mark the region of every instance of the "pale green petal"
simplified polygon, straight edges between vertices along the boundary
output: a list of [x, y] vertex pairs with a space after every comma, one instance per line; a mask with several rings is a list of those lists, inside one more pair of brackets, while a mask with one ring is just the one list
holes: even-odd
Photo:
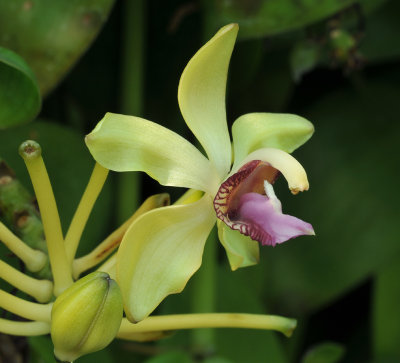
[[[269, 148], [262, 148], [264, 149], [259, 149], [246, 156], [237, 167], [238, 168], [253, 160], [260, 160], [268, 163], [281, 172], [287, 181], [289, 188], [293, 194], [304, 191], [309, 189], [309, 184], [306, 172], [301, 164], [291, 155], [279, 149]], [[236, 169], [232, 169], [232, 173], [236, 172]]]
[[216, 35], [199, 50], [189, 62], [181, 76], [178, 92], [178, 101], [183, 116], [187, 124], [204, 148], [209, 158], [216, 166], [222, 178], [228, 173], [231, 163], [231, 147], [229, 133], [226, 120], [225, 97], [226, 85], [229, 62], [238, 31], [238, 24], [231, 24], [220, 29]]
[[215, 187], [210, 183], [217, 182], [218, 178], [215, 170], [209, 160], [204, 157], [199, 150], [182, 137], [168, 129], [150, 121], [138, 117], [107, 113], [92, 132], [86, 138], [86, 143], [95, 160], [104, 167], [116, 171], [143, 171], [164, 185], [192, 188], [206, 191]]
[[117, 280], [122, 292], [125, 310], [128, 319], [134, 322], [140, 321], [149, 315], [167, 295], [181, 292], [189, 279], [201, 265], [203, 251], [205, 242], [216, 219], [211, 197], [206, 194], [203, 198], [192, 204], [170, 206], [153, 210], [144, 215], [132, 224], [123, 239], [117, 255]]
[[290, 153], [303, 144], [311, 137], [314, 131], [314, 127], [312, 123], [305, 119], [299, 116], [291, 114], [259, 113], [250, 113], [242, 116], [237, 119], [232, 126], [232, 130], [234, 153], [235, 165], [242, 161], [247, 155], [256, 150], [262, 148], [274, 148], [283, 150]]
[[218, 234], [220, 241], [225, 248], [230, 265], [233, 271], [241, 267], [245, 267], [254, 265], [259, 262], [259, 243], [253, 240], [249, 237], [241, 234], [237, 231], [230, 228], [224, 223], [222, 221], [218, 221]]

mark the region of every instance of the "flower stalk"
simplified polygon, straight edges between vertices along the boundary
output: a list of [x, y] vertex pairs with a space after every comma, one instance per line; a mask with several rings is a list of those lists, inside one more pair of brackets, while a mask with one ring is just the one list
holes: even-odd
[[43, 226], [40, 217], [38, 209], [34, 198], [20, 182], [15, 176], [14, 172], [9, 168], [5, 161], [0, 158], [0, 208], [3, 221], [25, 244], [32, 248], [43, 252], [45, 256], [46, 262], [44, 266], [38, 271], [33, 271], [37, 277], [45, 279], [52, 279], [48, 257], [46, 242], [44, 236]]
[[41, 148], [39, 144], [34, 141], [29, 140], [22, 143], [19, 149], [20, 154], [24, 160], [27, 168], [34, 188], [42, 219], [49, 255], [50, 263], [54, 278], [54, 294], [57, 296], [72, 284], [72, 280], [71, 267], [68, 261], [64, 243], [59, 214], [51, 185], [44, 162], [41, 155]]
[[280, 332], [289, 338], [296, 326], [296, 320], [294, 319], [271, 315], [248, 314], [230, 313], [206, 313], [204, 314], [186, 314], [158, 316], [151, 316], [136, 324], [131, 324], [126, 318], [122, 319], [120, 330], [117, 337], [129, 339], [129, 334], [157, 331], [163, 331], [183, 329], [206, 328], [242, 328], [268, 330], [274, 330]]
[[48, 280], [39, 280], [26, 275], [4, 262], [0, 260], [0, 278], [6, 281], [18, 289], [24, 292], [33, 297], [38, 301], [42, 303], [48, 302], [51, 299], [53, 291], [53, 283]]
[[65, 238], [65, 247], [68, 260], [72, 263], [76, 253], [82, 234], [94, 205], [103, 187], [108, 175], [109, 170], [96, 163], [89, 181], [88, 184], [76, 210]]
[[0, 239], [6, 246], [12, 252], [25, 263], [25, 264], [29, 271], [35, 272], [41, 270], [45, 264], [47, 260], [47, 256], [42, 252], [38, 250], [33, 249], [27, 245], [9, 230], [4, 224], [0, 222]]
[[12, 313], [24, 318], [31, 320], [35, 320], [39, 321], [50, 322], [51, 318], [51, 310], [52, 304], [42, 304], [30, 302], [15, 296], [0, 289], [0, 307]]
[[50, 331], [50, 324], [47, 322], [40, 321], [24, 322], [14, 321], [0, 318], [0, 332], [4, 334], [16, 335], [17, 336], [35, 336], [48, 334]]

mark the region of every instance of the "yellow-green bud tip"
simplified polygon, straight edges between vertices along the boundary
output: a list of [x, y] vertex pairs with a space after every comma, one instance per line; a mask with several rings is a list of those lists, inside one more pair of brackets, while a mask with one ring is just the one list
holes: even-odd
[[22, 143], [19, 148], [19, 153], [24, 160], [30, 160], [35, 159], [41, 156], [41, 151], [42, 153], [41, 146], [35, 141], [31, 140], [27, 140]]
[[115, 338], [120, 326], [123, 314], [123, 307], [121, 293], [119, 288], [115, 281], [111, 279], [106, 273], [96, 271], [75, 282], [72, 286], [63, 292], [56, 300], [52, 309], [51, 334], [54, 346], [54, 353], [57, 359], [61, 361], [71, 362], [83, 355], [103, 349]]

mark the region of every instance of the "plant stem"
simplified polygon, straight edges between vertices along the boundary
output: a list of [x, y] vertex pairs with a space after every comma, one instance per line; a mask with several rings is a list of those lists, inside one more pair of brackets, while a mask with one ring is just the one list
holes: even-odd
[[39, 280], [26, 275], [23, 273], [4, 262], [0, 260], [0, 278], [1, 278], [20, 290], [35, 298], [38, 301], [43, 303], [47, 302], [51, 299], [52, 295], [53, 287], [53, 283], [48, 280]]
[[[130, 115], [141, 116], [143, 112], [143, 89], [144, 67], [144, 47], [145, 25], [145, 2], [142, 0], [131, 0], [123, 3], [122, 59], [121, 86], [121, 113]], [[118, 175], [118, 201], [117, 220], [118, 224], [122, 223], [135, 210], [139, 203], [140, 197], [140, 181], [138, 173], [130, 172], [126, 172]]]
[[91, 212], [108, 176], [109, 170], [96, 163], [89, 181], [71, 222], [65, 238], [65, 247], [68, 258], [71, 264], [74, 258], [84, 229]]
[[116, 230], [112, 233], [92, 251], [88, 254], [75, 260], [73, 264], [73, 274], [75, 278], [78, 278], [81, 273], [97, 265], [113, 252], [119, 245], [126, 231], [132, 223], [133, 221], [146, 212], [169, 204], [169, 197], [167, 193], [153, 195], [147, 198], [131, 217]]
[[230, 313], [211, 313], [207, 314], [187, 314], [156, 316], [151, 316], [136, 324], [132, 324], [124, 317], [117, 337], [121, 338], [128, 337], [130, 333], [135, 333], [155, 331], [162, 331], [199, 328], [242, 328], [255, 329], [272, 330], [279, 331], [289, 338], [296, 326], [296, 320], [279, 316], [269, 315]]
[[[215, 295], [216, 287], [217, 251], [216, 230], [214, 228], [209, 236], [205, 246], [203, 257], [202, 265], [201, 267], [194, 277], [192, 296], [192, 307], [191, 311], [195, 313], [209, 313], [215, 311], [216, 307]], [[215, 347], [214, 343], [215, 337], [215, 332], [211, 329], [192, 330], [192, 347], [195, 352], [201, 354], [207, 354], [213, 351]]]
[[35, 320], [47, 322], [51, 322], [51, 312], [52, 304], [41, 304], [30, 302], [15, 296], [0, 289], [0, 307], [4, 309], [21, 317], [31, 320]]
[[39, 321], [29, 322], [22, 322], [9, 320], [0, 318], [0, 332], [4, 334], [16, 335], [19, 336], [35, 336], [48, 334], [50, 331], [50, 324], [46, 322]]
[[57, 207], [53, 192], [44, 162], [41, 155], [41, 149], [39, 144], [33, 141], [27, 141], [22, 143], [19, 150], [20, 154], [23, 158], [27, 168], [34, 188], [40, 211], [49, 254], [50, 263], [54, 280], [54, 293], [57, 297], [60, 294], [73, 283], [71, 271], [71, 266], [68, 262], [62, 233], [61, 224]]
[[0, 222], [0, 239], [7, 247], [11, 251], [24, 262], [27, 267], [30, 271], [35, 272], [41, 270], [45, 264], [47, 260], [47, 255], [39, 250], [35, 250], [31, 248], [22, 241], [7, 228], [4, 224]]

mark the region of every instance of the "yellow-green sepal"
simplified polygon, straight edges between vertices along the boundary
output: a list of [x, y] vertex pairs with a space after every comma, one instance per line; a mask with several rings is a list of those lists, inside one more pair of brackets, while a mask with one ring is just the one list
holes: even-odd
[[238, 230], [233, 230], [220, 220], [217, 224], [218, 228], [218, 236], [221, 243], [225, 249], [229, 262], [230, 266], [233, 271], [237, 270], [238, 268], [251, 266], [257, 264], [259, 261], [259, 242], [253, 241], [250, 237], [240, 234]]
[[215, 169], [208, 159], [202, 155], [200, 151], [185, 139], [172, 131], [153, 122], [138, 117], [107, 113], [92, 132], [85, 139], [88, 148], [95, 160], [105, 168], [116, 171], [143, 171], [163, 185], [192, 188], [206, 191], [210, 185], [210, 181], [216, 178]]
[[249, 154], [254, 151], [263, 148], [275, 148], [290, 153], [309, 140], [314, 131], [314, 127], [312, 123], [300, 116], [289, 114], [261, 113], [251, 113], [240, 116], [234, 123], [232, 127], [233, 144], [235, 164], [234, 168]]
[[227, 127], [225, 101], [226, 86], [229, 63], [238, 32], [238, 24], [229, 24], [219, 30], [214, 37], [205, 44], [191, 59], [184, 70], [181, 77], [178, 90], [178, 100], [181, 112], [188, 126], [204, 148], [209, 158], [216, 167], [220, 176], [224, 176], [229, 172], [231, 161], [231, 146], [229, 132]]
[[126, 316], [132, 322], [138, 322], [147, 317], [160, 303], [164, 298], [170, 294], [181, 292], [192, 275], [197, 271], [201, 264], [205, 242], [215, 222], [215, 213], [212, 207], [212, 201], [210, 196], [206, 194], [199, 201], [189, 204], [170, 206], [153, 210], [142, 216], [133, 223], [124, 236], [117, 254], [117, 280], [122, 292]]

